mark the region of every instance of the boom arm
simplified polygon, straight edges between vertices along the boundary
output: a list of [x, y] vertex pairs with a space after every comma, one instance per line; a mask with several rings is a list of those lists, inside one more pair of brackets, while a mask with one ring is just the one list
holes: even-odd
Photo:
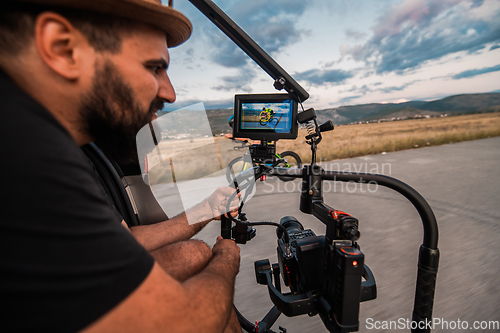
[[283, 88], [288, 92], [295, 95], [303, 102], [309, 98], [309, 93], [302, 87], [268, 54], [247, 34], [227, 15], [214, 3], [210, 0], [188, 0], [196, 7], [236, 44], [280, 85], [279, 89], [275, 83], [275, 87], [279, 90]]

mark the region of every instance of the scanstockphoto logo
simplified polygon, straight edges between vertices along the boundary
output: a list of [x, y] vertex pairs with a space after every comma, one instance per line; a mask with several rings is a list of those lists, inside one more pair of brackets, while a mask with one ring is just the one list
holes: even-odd
[[475, 321], [471, 322], [458, 319], [454, 320], [447, 320], [440, 318], [426, 319], [422, 321], [415, 321], [405, 318], [399, 318], [398, 320], [384, 321], [379, 321], [372, 318], [367, 318], [365, 324], [366, 329], [371, 330], [428, 330], [452, 330], [456, 331], [463, 330], [489, 330], [497, 332], [500, 330], [500, 321]]
[[[360, 162], [325, 162], [321, 161], [318, 163], [324, 171], [334, 171], [341, 175], [359, 174], [357, 173], [384, 175], [390, 176], [392, 172], [392, 165], [389, 163], [381, 163], [369, 162], [367, 158]], [[322, 188], [323, 193], [328, 193], [332, 192], [339, 193], [377, 193], [379, 185], [375, 180], [368, 180], [369, 176], [360, 176], [359, 181], [350, 180], [346, 182], [334, 176], [333, 181], [323, 181]], [[264, 193], [285, 193], [300, 192], [302, 187], [301, 182], [297, 181], [284, 182], [279, 180], [275, 182], [264, 182]]]

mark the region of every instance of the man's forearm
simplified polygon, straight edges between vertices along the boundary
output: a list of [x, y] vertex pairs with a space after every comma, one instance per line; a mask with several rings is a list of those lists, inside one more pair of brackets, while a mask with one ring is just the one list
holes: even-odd
[[211, 221], [214, 216], [206, 201], [204, 201], [199, 204], [185, 212], [184, 212], [169, 220], [150, 225], [136, 226], [130, 228], [132, 233], [139, 243], [149, 251], [156, 250], [166, 245], [189, 239], [196, 234]]
[[184, 213], [181, 214], [169, 220], [150, 225], [136, 226], [130, 227], [130, 230], [139, 243], [145, 247], [149, 251], [155, 250], [167, 245], [189, 239], [200, 231], [209, 221], [205, 221], [193, 224], [189, 224]]
[[128, 297], [111, 311], [93, 324], [89, 326], [86, 332], [98, 333], [111, 331], [132, 332], [142, 331], [147, 332], [222, 332], [226, 326], [232, 310], [235, 277], [239, 267], [239, 249], [228, 240], [219, 240], [212, 250], [213, 254], [212, 260], [203, 271], [184, 282], [178, 282], [170, 276], [156, 263], [151, 272], [143, 283]]
[[[189, 239], [197, 233], [209, 222], [215, 218], [219, 218], [223, 214], [227, 212], [227, 207], [229, 206], [229, 212], [235, 216], [239, 203], [239, 196], [235, 196], [235, 190], [229, 187], [220, 187], [205, 200], [194, 207], [168, 221], [161, 222], [156, 224], [132, 227], [130, 229], [132, 233], [136, 238], [149, 252], [160, 248], [166, 245]], [[230, 204], [228, 205], [229, 198], [232, 198]]]
[[[155, 256], [157, 263], [170, 275], [182, 283], [188, 299], [192, 300], [196, 306], [203, 309], [204, 317], [195, 319], [208, 321], [207, 327], [197, 329], [200, 331], [210, 331], [208, 327], [224, 327], [230, 319], [233, 306], [233, 302], [235, 278], [239, 268], [239, 250], [237, 246], [233, 241], [223, 240], [220, 236], [212, 250], [201, 241], [188, 241], [191, 246], [198, 245], [198, 254], [205, 258], [194, 264], [192, 255], [187, 258], [182, 255], [175, 255], [175, 250], [171, 251], [167, 264], [161, 257]], [[182, 264], [182, 271], [191, 271], [182, 278], [174, 268], [176, 259], [171, 257], [179, 257]], [[162, 249], [182, 246], [180, 242], [166, 247]], [[234, 328], [234, 321], [231, 326]]]
[[203, 272], [188, 280], [184, 284], [185, 288], [191, 292], [191, 295], [198, 295], [198, 300], [204, 304], [198, 303], [200, 307], [204, 308], [205, 316], [204, 320], [208, 322], [208, 326], [224, 328], [229, 320], [233, 307], [235, 279], [239, 265], [234, 264], [230, 265], [219, 258], [215, 256]]
[[177, 280], [182, 282], [201, 272], [208, 264], [212, 257], [212, 250], [204, 242], [197, 240], [188, 240], [167, 245], [157, 250], [148, 252], [154, 257], [156, 262], [170, 275]]

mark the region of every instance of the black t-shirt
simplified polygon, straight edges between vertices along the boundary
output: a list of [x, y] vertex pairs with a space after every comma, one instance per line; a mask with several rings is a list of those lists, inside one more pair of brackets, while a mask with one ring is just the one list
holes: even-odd
[[153, 259], [120, 223], [121, 217], [108, 203], [88, 161], [70, 135], [46, 109], [17, 87], [4, 73], [0, 72], [0, 301], [0, 331], [59, 332], [71, 332], [80, 330], [96, 320], [115, 306], [136, 289], [152, 269]]

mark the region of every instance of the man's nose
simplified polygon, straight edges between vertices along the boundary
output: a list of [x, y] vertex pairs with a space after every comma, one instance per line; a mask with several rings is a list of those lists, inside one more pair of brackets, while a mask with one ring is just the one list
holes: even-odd
[[161, 75], [160, 79], [158, 80], [159, 86], [158, 94], [157, 97], [162, 99], [169, 103], [173, 103], [176, 99], [176, 95], [175, 90], [173, 87], [167, 74], [165, 72], [165, 75]]

